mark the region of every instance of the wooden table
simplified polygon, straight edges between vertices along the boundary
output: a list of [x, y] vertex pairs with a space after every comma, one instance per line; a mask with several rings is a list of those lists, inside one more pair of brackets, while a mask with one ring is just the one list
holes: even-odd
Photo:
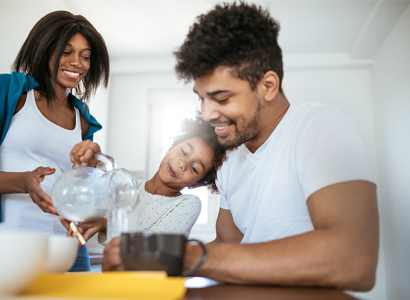
[[187, 281], [186, 285], [188, 289], [185, 299], [188, 300], [228, 300], [232, 299], [239, 300], [276, 300], [274, 299], [283, 300], [349, 300], [357, 299], [339, 290], [330, 289], [308, 288], [294, 288], [282, 287], [260, 286], [228, 285], [222, 285], [208, 279], [195, 277]]
[[[339, 290], [330, 289], [308, 288], [297, 288], [262, 286], [229, 285], [223, 284], [201, 277], [194, 277], [187, 280], [185, 284], [188, 289], [186, 294], [183, 300], [269, 300], [342, 300], [353, 300], [357, 299]], [[38, 300], [41, 298], [33, 297], [12, 296], [1, 298], [3, 300]], [[69, 300], [69, 298], [44, 298], [43, 300]], [[76, 298], [71, 300], [76, 300]]]

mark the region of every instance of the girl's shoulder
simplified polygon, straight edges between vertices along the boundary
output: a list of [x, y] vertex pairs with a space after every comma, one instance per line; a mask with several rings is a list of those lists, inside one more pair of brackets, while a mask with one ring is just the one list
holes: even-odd
[[189, 205], [195, 206], [197, 207], [201, 207], [201, 201], [199, 197], [195, 195], [191, 194], [183, 194], [177, 197], [180, 201], [181, 205], [183, 203]]

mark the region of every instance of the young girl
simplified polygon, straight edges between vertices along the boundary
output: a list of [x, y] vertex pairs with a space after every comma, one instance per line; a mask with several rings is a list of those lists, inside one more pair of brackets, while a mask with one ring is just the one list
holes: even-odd
[[[56, 215], [49, 196], [51, 188], [57, 176], [71, 167], [69, 156], [70, 151], [75, 144], [86, 139], [92, 140], [93, 134], [102, 127], [89, 112], [87, 105], [83, 101], [88, 101], [92, 92], [102, 83], [107, 87], [109, 75], [109, 61], [107, 49], [103, 39], [93, 26], [82, 16], [63, 11], [56, 11], [45, 16], [33, 27], [16, 58], [13, 67], [16, 72], [0, 75], [0, 130], [1, 136], [0, 145], [0, 192], [2, 196], [0, 209], [0, 232], [11, 234], [16, 231], [62, 235], [67, 233]], [[89, 271], [89, 261], [87, 247], [80, 249], [73, 271]], [[71, 89], [76, 89], [76, 94], [80, 96], [81, 101], [71, 94]]]
[[[201, 186], [209, 186], [213, 192], [218, 192], [215, 182], [217, 169], [221, 166], [226, 157], [226, 150], [219, 144], [213, 127], [206, 122], [198, 115], [194, 120], [185, 119], [182, 128], [183, 133], [176, 137], [171, 148], [164, 157], [155, 175], [149, 181], [138, 180], [140, 194], [137, 208], [140, 212], [140, 230], [153, 233], [165, 233], [184, 234], [188, 236], [200, 213], [201, 207], [200, 199], [196, 195], [181, 194], [181, 190], [186, 187], [193, 188]], [[96, 165], [97, 161], [92, 156], [100, 151], [98, 144], [86, 141], [75, 146], [70, 154], [73, 164]], [[83, 223], [78, 226], [86, 241], [97, 232], [99, 232], [99, 242], [104, 242], [106, 229], [106, 219], [102, 218], [93, 222]], [[68, 235], [73, 235], [68, 222], [59, 217], [68, 230]]]

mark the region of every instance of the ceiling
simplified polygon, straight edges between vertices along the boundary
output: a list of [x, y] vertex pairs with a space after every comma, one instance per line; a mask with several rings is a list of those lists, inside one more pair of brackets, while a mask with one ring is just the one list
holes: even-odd
[[[12, 62], [33, 25], [44, 15], [55, 10], [68, 10], [76, 14], [84, 15], [97, 29], [105, 39], [112, 59], [170, 55], [182, 43], [189, 28], [199, 14], [208, 12], [219, 1], [213, 0], [94, 0], [0, 0], [0, 60]], [[256, 0], [251, 1], [267, 8], [280, 23], [282, 28], [279, 37], [279, 42], [285, 54], [327, 53], [340, 52], [347, 53], [353, 58], [372, 58], [380, 47], [410, 2], [410, 0], [394, 1], [358, 0], [338, 0], [316, 1], [311, 0], [295, 1], [291, 0], [281, 1]]]

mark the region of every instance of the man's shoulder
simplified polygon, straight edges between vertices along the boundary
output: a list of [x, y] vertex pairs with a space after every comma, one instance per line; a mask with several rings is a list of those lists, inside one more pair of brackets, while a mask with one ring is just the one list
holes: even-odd
[[338, 108], [320, 103], [316, 102], [306, 102], [301, 104], [292, 106], [289, 116], [284, 129], [290, 136], [292, 130], [298, 138], [301, 133], [316, 129], [324, 130], [335, 126], [337, 127], [342, 124], [348, 124], [352, 125], [355, 124], [351, 118], [348, 115]]
[[307, 120], [313, 117], [325, 117], [331, 115], [339, 114], [340, 116], [345, 114], [339, 109], [335, 107], [320, 103], [318, 102], [310, 101], [306, 102], [296, 105], [292, 105], [292, 111], [291, 115], [292, 115], [294, 119], [303, 119]]

